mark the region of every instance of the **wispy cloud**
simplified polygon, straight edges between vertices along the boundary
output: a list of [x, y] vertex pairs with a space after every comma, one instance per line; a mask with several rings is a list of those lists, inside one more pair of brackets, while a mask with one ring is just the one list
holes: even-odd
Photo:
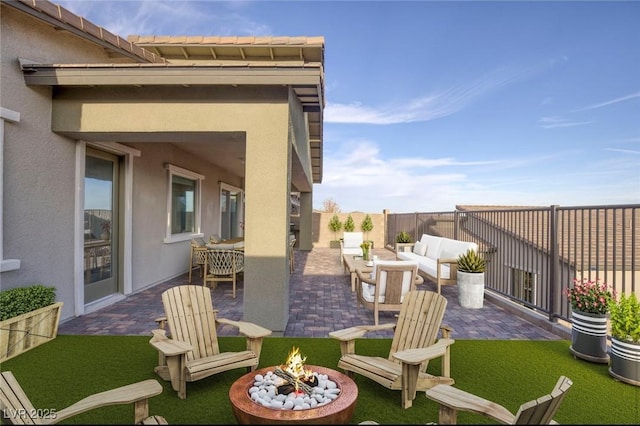
[[[540, 118], [539, 121], [540, 126], [544, 128], [549, 128], [570, 127], [583, 125], [592, 123], [589, 121], [581, 121], [573, 120], [559, 116], [549, 116]], [[640, 98], [640, 92], [636, 92], [628, 95], [623, 96], [610, 100], [587, 106], [569, 111], [568, 114], [576, 113], [591, 110], [602, 108], [638, 98]]]
[[636, 150], [623, 149], [611, 148], [605, 148], [606, 151], [610, 151], [623, 153], [627, 154], [640, 155], [640, 151]]
[[272, 29], [267, 25], [255, 21], [241, 13], [247, 2], [242, 1], [222, 2], [215, 2], [215, 7], [204, 7], [196, 2], [190, 2], [177, 0], [167, 1], [149, 0], [127, 1], [114, 1], [58, 0], [59, 4], [76, 14], [83, 16], [113, 33], [122, 37], [134, 34], [139, 35], [230, 35], [236, 36], [249, 35], [255, 36], [264, 35], [272, 35]]
[[541, 127], [545, 128], [549, 128], [570, 127], [583, 125], [591, 123], [588, 121], [574, 121], [564, 118], [558, 116], [550, 117], [543, 117], [539, 119], [539, 123]]
[[469, 84], [455, 86], [447, 89], [434, 92], [408, 101], [400, 105], [368, 106], [356, 101], [348, 104], [327, 103], [324, 115], [324, 121], [331, 123], [377, 124], [381, 125], [429, 121], [448, 116], [464, 109], [484, 96], [514, 82], [524, 78], [537, 70], [523, 70], [512, 72], [499, 70]]
[[610, 100], [591, 105], [581, 108], [575, 110], [572, 112], [576, 112], [601, 108], [630, 100], [640, 98], [640, 92], [636, 92], [628, 95], [623, 96]]

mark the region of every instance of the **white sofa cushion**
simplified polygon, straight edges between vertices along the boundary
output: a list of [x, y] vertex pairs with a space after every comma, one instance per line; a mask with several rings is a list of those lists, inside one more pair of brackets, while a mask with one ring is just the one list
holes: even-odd
[[360, 246], [363, 242], [363, 232], [343, 232], [343, 248], [360, 248]]
[[436, 259], [440, 257], [441, 249], [441, 242], [443, 238], [427, 234], [423, 234], [420, 241], [426, 244], [427, 248], [426, 257], [433, 259]]
[[234, 244], [232, 243], [219, 243], [217, 244], [209, 243], [205, 245], [210, 249], [227, 250], [233, 250], [234, 248]]
[[427, 249], [427, 245], [421, 241], [419, 241], [414, 244], [413, 250], [413, 254], [414, 253], [421, 256], [425, 256]]
[[343, 248], [342, 250], [342, 254], [345, 255], [363, 256], [363, 250], [359, 247], [354, 247], [350, 248]]
[[468, 249], [478, 250], [477, 243], [455, 240], [447, 238], [443, 238], [441, 244], [441, 249], [440, 258], [445, 259], [456, 259], [462, 254], [466, 253]]
[[[412, 252], [398, 252], [397, 255], [399, 259], [406, 260], [414, 260], [418, 262], [418, 269], [428, 275], [432, 277], [437, 277], [437, 260], [433, 259], [423, 256], [419, 256]], [[441, 264], [441, 278], [448, 279], [450, 278], [450, 267], [446, 264]]]
[[[400, 265], [407, 264], [420, 266], [416, 260], [374, 260], [373, 265], [373, 271], [370, 276], [374, 280], [377, 272], [376, 267], [379, 265]], [[375, 286], [362, 282], [362, 293], [363, 299], [369, 302], [373, 302], [375, 297]], [[383, 303], [385, 299], [386, 285], [386, 271], [382, 271], [380, 279], [381, 284], [379, 296], [378, 302]], [[411, 274], [409, 271], [404, 273], [402, 285], [402, 294], [406, 293], [411, 287]], [[403, 300], [402, 296], [401, 300]]]

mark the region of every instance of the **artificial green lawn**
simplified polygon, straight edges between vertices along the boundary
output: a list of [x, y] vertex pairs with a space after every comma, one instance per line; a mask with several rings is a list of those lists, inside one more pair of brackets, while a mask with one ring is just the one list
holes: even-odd
[[[529, 341], [457, 340], [452, 347], [452, 376], [456, 381], [455, 386], [503, 405], [514, 413], [520, 404], [550, 392], [560, 375], [567, 375], [574, 383], [554, 419], [562, 424], [640, 424], [640, 388], [616, 381], [608, 373], [608, 366], [574, 359], [569, 350], [570, 341]], [[152, 370], [157, 363], [157, 352], [148, 344], [149, 336], [83, 336], [59, 335], [56, 339], [4, 363], [0, 367], [13, 372], [36, 408], [45, 409], [61, 409], [90, 394], [150, 378], [158, 378]], [[187, 400], [180, 400], [168, 382], [161, 381], [165, 392], [150, 399], [150, 413], [164, 416], [170, 424], [236, 424], [228, 398], [228, 391], [233, 382], [246, 372], [242, 368], [187, 384]], [[423, 392], [419, 392], [411, 408], [405, 410], [400, 407], [400, 391], [392, 391], [360, 376], [356, 376], [359, 394], [352, 423], [373, 420], [382, 424], [422, 424], [438, 421], [437, 404], [427, 399]], [[340, 354], [338, 341], [330, 338], [301, 338], [269, 337], [264, 340], [260, 368], [283, 363], [290, 349], [296, 345], [307, 358], [307, 364], [335, 368]], [[86, 424], [133, 423], [132, 405], [107, 407], [91, 411], [68, 420], [64, 423]], [[356, 346], [358, 352], [371, 355], [388, 356], [391, 339], [360, 339]], [[244, 339], [237, 337], [220, 337], [221, 350], [243, 350]], [[462, 424], [492, 423], [487, 418], [469, 413], [460, 413], [457, 420]], [[439, 373], [440, 362], [431, 362], [429, 372]]]

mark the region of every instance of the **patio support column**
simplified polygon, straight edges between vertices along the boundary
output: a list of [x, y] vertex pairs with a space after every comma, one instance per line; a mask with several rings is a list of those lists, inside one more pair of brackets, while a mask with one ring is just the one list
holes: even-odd
[[313, 211], [312, 206], [312, 192], [305, 192], [300, 194], [300, 215], [299, 246], [299, 250], [311, 251], [313, 246], [312, 223], [312, 215]]
[[244, 283], [244, 316], [243, 320], [256, 323], [273, 331], [273, 336], [282, 336], [287, 325], [289, 313], [289, 224], [291, 173], [291, 144], [288, 138], [288, 122], [287, 105], [283, 104], [281, 108], [274, 106], [264, 110], [262, 115], [256, 116], [253, 122], [260, 121], [259, 125], [252, 126], [252, 131], [247, 132], [246, 147], [245, 214], [245, 260]]

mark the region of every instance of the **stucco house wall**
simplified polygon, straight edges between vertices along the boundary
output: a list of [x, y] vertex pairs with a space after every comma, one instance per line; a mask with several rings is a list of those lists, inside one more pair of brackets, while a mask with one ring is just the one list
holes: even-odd
[[65, 302], [62, 318], [70, 317], [74, 312], [73, 295], [74, 211], [75, 141], [51, 132], [51, 88], [27, 88], [17, 58], [23, 58], [45, 62], [104, 62], [110, 60], [103, 49], [27, 17], [3, 5], [1, 11], [0, 76], [0, 102], [2, 107], [20, 113], [20, 123], [5, 124], [3, 158], [4, 168], [3, 191], [3, 258], [20, 260], [20, 269], [1, 273], [1, 289], [8, 289], [37, 282], [57, 287], [57, 299]]
[[[61, 320], [92, 311], [132, 293], [187, 272], [190, 238], [196, 234], [206, 239], [220, 228], [220, 184], [242, 189], [246, 195], [244, 210], [245, 231], [244, 318], [278, 332], [284, 330], [288, 317], [290, 192], [302, 192], [300, 243], [302, 249], [311, 249], [311, 190], [322, 177], [322, 110], [324, 106], [324, 38], [261, 38], [257, 43], [274, 43], [286, 53], [247, 65], [243, 58], [226, 58], [214, 67], [193, 63], [179, 69], [167, 60], [131, 44], [131, 49], [110, 43], [117, 38], [100, 36], [88, 21], [82, 27], [80, 18], [48, 1], [1, 3], [1, 25], [0, 101], [2, 116], [0, 143], [4, 179], [0, 183], [2, 197], [0, 271], [2, 290], [38, 282], [57, 287], [57, 300], [65, 302]], [[95, 148], [118, 156], [120, 164], [123, 219], [116, 236], [120, 238], [118, 291], [89, 307], [83, 298], [84, 281], [83, 232], [85, 162], [87, 148]], [[166, 235], [168, 177], [167, 164], [204, 177], [201, 183], [201, 227], [191, 234]], [[266, 49], [247, 40], [215, 42], [204, 38], [199, 51], [210, 51], [209, 43], [232, 44], [232, 51]], [[242, 147], [244, 169], [229, 168], [226, 159], [240, 160], [232, 148]], [[309, 49], [304, 61], [292, 61], [290, 52]], [[147, 38], [157, 52], [163, 42]], [[243, 62], [239, 68], [227, 67], [230, 61]]]

